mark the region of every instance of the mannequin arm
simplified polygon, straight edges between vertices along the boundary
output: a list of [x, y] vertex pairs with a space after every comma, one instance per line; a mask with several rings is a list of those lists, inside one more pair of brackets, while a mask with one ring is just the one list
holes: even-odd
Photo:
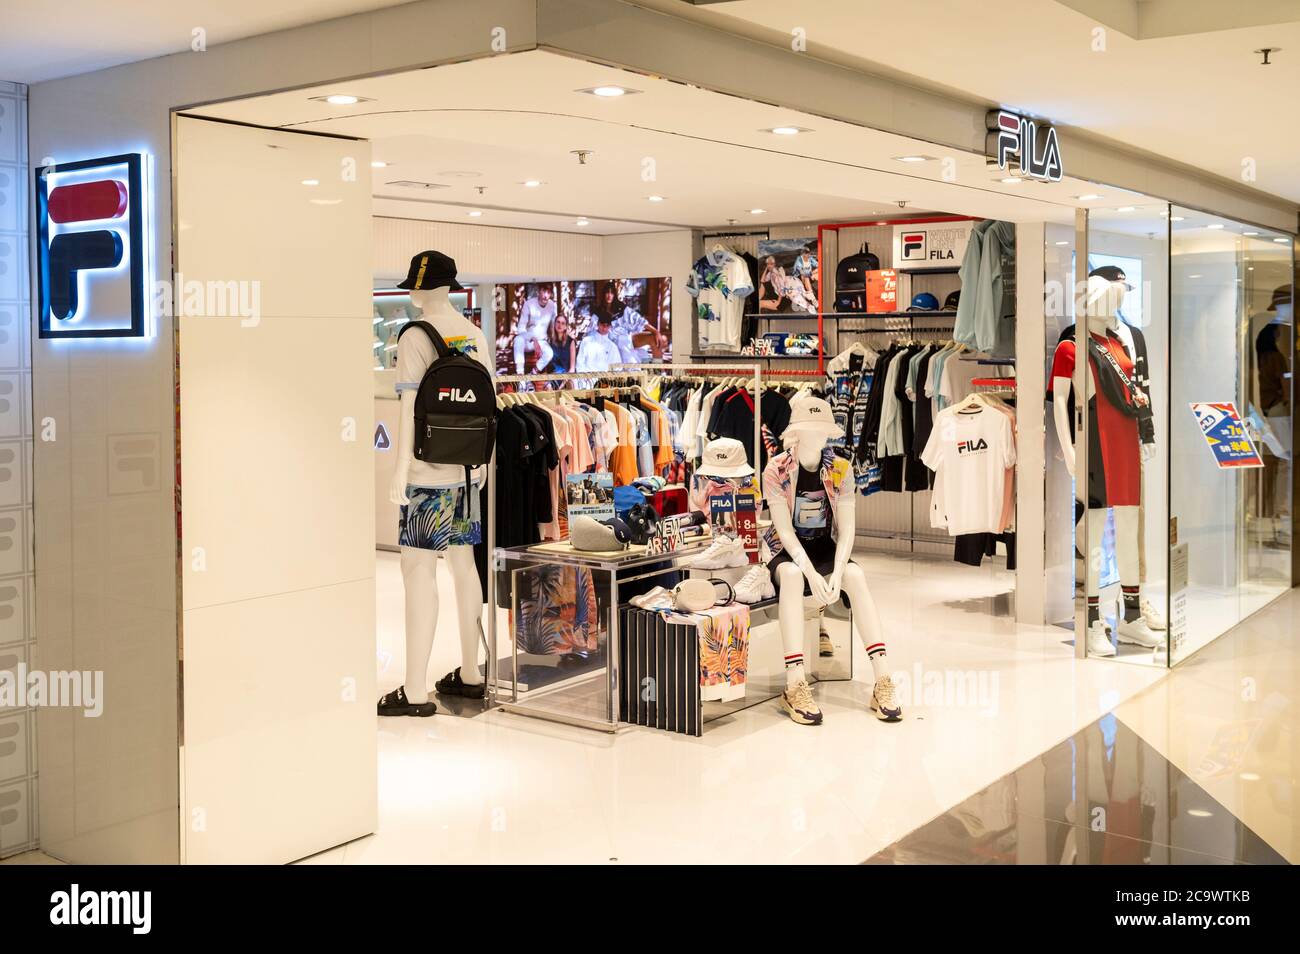
[[774, 527], [784, 549], [803, 573], [813, 596], [823, 603], [831, 601], [830, 589], [825, 579], [819, 575], [811, 564], [794, 530], [792, 516], [784, 498], [779, 496], [771, 496], [768, 501], [769, 510]]
[[842, 495], [837, 503], [835, 513], [838, 536], [834, 568], [828, 580], [828, 587], [831, 592], [828, 602], [839, 598], [841, 581], [855, 542], [856, 501], [854, 494], [852, 492]]
[[400, 506], [409, 503], [406, 493], [414, 442], [414, 407], [417, 390], [408, 388], [399, 393], [399, 421], [396, 457], [397, 462], [390, 485], [389, 495], [391, 502]]
[[1053, 414], [1056, 431], [1068, 472], [1073, 476], [1075, 472], [1075, 457], [1073, 441], [1073, 428], [1069, 412], [1068, 400], [1072, 381], [1067, 377], [1055, 377], [1052, 382], [1053, 390]]

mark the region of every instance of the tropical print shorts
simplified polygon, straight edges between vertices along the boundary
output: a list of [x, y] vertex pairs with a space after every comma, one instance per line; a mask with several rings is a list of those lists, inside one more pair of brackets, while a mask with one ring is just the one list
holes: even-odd
[[476, 487], [469, 495], [469, 507], [465, 507], [466, 487], [434, 488], [407, 486], [407, 496], [410, 502], [400, 508], [398, 546], [419, 548], [434, 551], [444, 551], [451, 546], [478, 544], [482, 538], [478, 492]]

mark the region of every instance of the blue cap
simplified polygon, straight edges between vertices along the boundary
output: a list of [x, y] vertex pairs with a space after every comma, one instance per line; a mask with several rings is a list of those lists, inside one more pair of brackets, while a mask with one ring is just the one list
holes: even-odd
[[909, 310], [914, 310], [935, 311], [939, 310], [939, 302], [936, 296], [928, 292], [923, 292], [915, 295], [912, 300]]

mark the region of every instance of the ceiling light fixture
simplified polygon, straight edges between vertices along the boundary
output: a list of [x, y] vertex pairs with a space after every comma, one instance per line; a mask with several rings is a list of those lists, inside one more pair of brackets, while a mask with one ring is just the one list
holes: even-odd
[[388, 162], [381, 160], [373, 160], [371, 163], [371, 167], [377, 169], [381, 168], [385, 168], [389, 166]]
[[466, 213], [470, 217], [481, 217], [484, 213], [480, 210], [473, 210]]
[[632, 94], [639, 94], [640, 90], [613, 84], [603, 84], [599, 86], [574, 90], [578, 93], [596, 96], [605, 99], [613, 99]]
[[590, 224], [589, 220], [584, 217], [576, 220], [575, 225], [579, 227], [585, 227]]
[[1221, 223], [1213, 223], [1208, 225], [1207, 224], [1207, 229], [1214, 230], [1222, 230], [1225, 226]]
[[1171, 216], [1170, 219], [1171, 222], [1180, 222], [1185, 220], [1185, 217], [1181, 216]]
[[1065, 246], [1069, 245], [1069, 241], [1062, 240], [1055, 243], [1058, 246]]
[[790, 125], [782, 125], [774, 127], [763, 129], [759, 131], [782, 136], [792, 136], [807, 132], [813, 131], [807, 128]]
[[925, 155], [910, 155], [906, 156], [900, 156], [892, 157], [897, 161], [907, 163], [919, 163], [927, 161], [933, 157], [923, 156]]
[[1208, 818], [1213, 816], [1213, 813], [1209, 811], [1201, 809], [1189, 809], [1186, 813], [1190, 816], [1200, 818]]
[[1278, 237], [1273, 239], [1273, 243], [1284, 244], [1289, 244], [1291, 240], [1288, 238], [1282, 237]]
[[1199, 274], [1191, 274], [1187, 276], [1190, 279], [1199, 279], [1203, 276]]
[[767, 210], [760, 208], [752, 208], [748, 211], [753, 215], [758, 215], [765, 214]]
[[305, 179], [301, 181], [301, 185], [308, 186], [316, 186], [320, 184], [319, 179]]
[[360, 103], [373, 101], [372, 98], [358, 96], [350, 94], [331, 94], [318, 96], [309, 97], [310, 101], [320, 102], [336, 106], [342, 106], [355, 105]]
[[1117, 208], [1116, 211], [1123, 213], [1131, 212], [1135, 211], [1135, 206], [1123, 206]]
[[1245, 231], [1241, 234], [1245, 237], [1255, 237], [1260, 234], [1256, 231]]
[[657, 203], [664, 201], [664, 197], [660, 195], [651, 195], [646, 197], [648, 201]]
[[1080, 201], [1096, 201], [1104, 197], [1100, 194], [1090, 193], [1076, 196], [1075, 198]]
[[530, 179], [522, 182], [525, 187], [530, 188], [536, 188], [541, 186], [542, 182], [540, 180]]

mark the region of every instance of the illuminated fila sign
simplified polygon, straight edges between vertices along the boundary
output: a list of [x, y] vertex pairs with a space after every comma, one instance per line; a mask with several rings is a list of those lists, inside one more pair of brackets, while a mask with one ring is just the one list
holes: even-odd
[[1060, 181], [1064, 175], [1056, 129], [1049, 124], [1041, 123], [1005, 110], [991, 110], [987, 116], [986, 154], [996, 159], [999, 169], [1009, 169], [1011, 157], [1016, 157], [1019, 168], [1028, 177], [1053, 182]]
[[40, 167], [35, 172], [39, 333], [40, 338], [76, 338], [143, 337], [146, 333], [146, 235], [143, 154], [135, 153]]

